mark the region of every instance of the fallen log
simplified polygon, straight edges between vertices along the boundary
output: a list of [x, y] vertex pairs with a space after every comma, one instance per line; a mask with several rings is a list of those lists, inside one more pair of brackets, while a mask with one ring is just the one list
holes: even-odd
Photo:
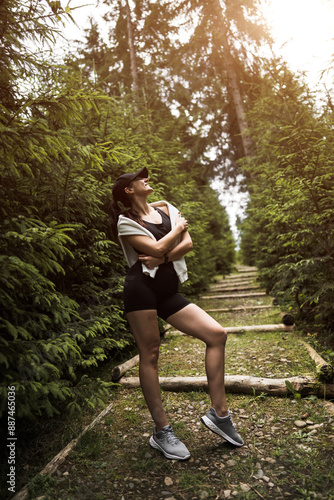
[[259, 309], [270, 309], [274, 307], [271, 305], [265, 305], [257, 306], [259, 305], [255, 305], [253, 306], [249, 306], [233, 307], [229, 308], [211, 309], [207, 309], [204, 311], [209, 312], [224, 312], [243, 311]]
[[242, 273], [254, 272], [257, 273], [258, 271], [258, 269], [256, 267], [252, 266], [244, 266], [240, 267], [237, 267], [237, 272]]
[[228, 281], [230, 280], [223, 280], [210, 285], [209, 289], [213, 289], [222, 287], [235, 285], [236, 286], [249, 285], [253, 284], [251, 280], [239, 280], [241, 281], [234, 280]]
[[289, 326], [282, 324], [274, 324], [270, 325], [254, 325], [250, 326], [232, 327], [224, 327], [225, 330], [229, 333], [242, 333], [252, 331], [260, 332], [261, 331], [292, 331], [293, 329], [293, 325]]
[[224, 279], [224, 280], [235, 279], [246, 279], [253, 278], [257, 276], [257, 273], [255, 272], [247, 272], [242, 273], [238, 273], [231, 275], [226, 276]]
[[303, 343], [308, 351], [312, 359], [316, 364], [317, 369], [317, 373], [319, 377], [320, 380], [329, 381], [334, 382], [334, 367], [323, 359], [309, 344], [303, 341]]
[[293, 315], [292, 315], [288, 313], [283, 313], [282, 311], [281, 315], [283, 324], [287, 325], [288, 326], [294, 325], [294, 319]]
[[[275, 324], [273, 325], [262, 325], [242, 326], [228, 327], [224, 327], [227, 333], [238, 333], [242, 334], [243, 333], [252, 331], [253, 332], [261, 332], [276, 331], [280, 331], [289, 332], [293, 330], [293, 326], [289, 326], [282, 324]], [[180, 335], [182, 336], [187, 334], [177, 330], [167, 332], [167, 336], [172, 335]]]
[[[225, 386], [226, 390], [233, 393], [256, 394], [264, 393], [269, 395], [278, 396], [286, 396], [293, 393], [287, 387], [286, 381], [290, 383], [294, 392], [302, 396], [315, 395], [322, 398], [326, 397], [330, 398], [334, 396], [334, 384], [321, 385], [318, 381], [305, 377], [295, 377], [276, 379], [238, 375], [225, 375]], [[161, 389], [174, 392], [193, 391], [203, 389], [207, 391], [208, 387], [206, 375], [199, 377], [160, 377], [159, 381]], [[139, 377], [122, 378], [120, 382], [125, 388], [136, 388], [140, 386]]]
[[258, 286], [251, 285], [249, 286], [239, 286], [241, 287], [235, 286], [221, 287], [213, 289], [208, 289], [207, 292], [224, 292], [222, 293], [229, 292], [234, 292], [252, 290], [260, 290], [262, 289]]
[[135, 366], [139, 363], [139, 355], [134, 356], [134, 357], [120, 365], [115, 367], [112, 371], [112, 381], [116, 381], [120, 379], [126, 372]]
[[[110, 403], [91, 423], [86, 426], [82, 432], [62, 449], [39, 473], [39, 475], [52, 475], [65, 460], [70, 453], [75, 447], [78, 443], [81, 438], [84, 434], [95, 426], [111, 409], [114, 405], [114, 403]], [[31, 498], [28, 490], [29, 486], [27, 483], [19, 492], [18, 491], [15, 495], [11, 500], [26, 500]]]
[[252, 293], [237, 294], [227, 295], [219, 295], [207, 296], [203, 296], [200, 298], [206, 300], [209, 299], [227, 299], [244, 298], [257, 297], [262, 296], [266, 296], [266, 293], [264, 292], [256, 292]]

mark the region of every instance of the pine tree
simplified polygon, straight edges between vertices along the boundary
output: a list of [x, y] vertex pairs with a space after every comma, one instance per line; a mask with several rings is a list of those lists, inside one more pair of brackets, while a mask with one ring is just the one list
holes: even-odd
[[58, 3], [28, 2], [24, 3], [8, 2], [2, 5], [1, 28], [2, 39], [1, 64], [7, 79], [1, 82], [1, 100], [0, 175], [1, 179], [0, 222], [1, 231], [0, 246], [1, 360], [1, 397], [0, 414], [5, 410], [7, 385], [16, 385], [17, 417], [32, 417], [46, 412], [49, 416], [56, 411], [55, 402], [66, 400], [70, 409], [78, 408], [78, 401], [100, 402], [107, 385], [97, 384], [95, 393], [88, 394], [86, 378], [80, 379], [82, 369], [96, 365], [115, 348], [121, 348], [128, 342], [120, 306], [120, 292], [121, 272], [117, 273], [117, 268], [110, 269], [110, 260], [119, 258], [119, 252], [107, 236], [107, 218], [103, 206], [104, 198], [110, 195], [110, 185], [101, 186], [101, 164], [106, 160], [103, 148], [86, 146], [73, 132], [84, 110], [94, 109], [96, 100], [105, 97], [64, 84], [57, 79], [60, 69], [33, 53], [28, 47], [27, 41], [52, 41], [57, 19], [64, 13]]
[[332, 113], [319, 113], [307, 87], [291, 73], [280, 60], [267, 67], [266, 77], [267, 85], [257, 89], [255, 102], [250, 117], [252, 135], [257, 145], [257, 151], [251, 163], [244, 168], [252, 168], [254, 178], [250, 186], [251, 200], [246, 221], [243, 225], [243, 247], [244, 255], [251, 258], [260, 268], [263, 281], [267, 288], [296, 310], [296, 316], [328, 332], [333, 326], [332, 299], [334, 274], [333, 247], [333, 209], [331, 201], [334, 189]]

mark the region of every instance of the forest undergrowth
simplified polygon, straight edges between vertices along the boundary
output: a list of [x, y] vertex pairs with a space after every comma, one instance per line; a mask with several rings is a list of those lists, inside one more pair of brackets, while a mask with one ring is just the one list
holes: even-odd
[[[228, 394], [228, 403], [235, 425], [245, 442], [243, 447], [235, 448], [205, 428], [199, 421], [210, 407], [209, 394], [203, 390], [192, 392], [163, 392], [163, 402], [175, 433], [184, 441], [191, 453], [191, 458], [187, 462], [167, 461], [158, 451], [150, 449], [148, 441], [154, 427], [140, 389], [127, 389], [116, 385], [106, 403], [112, 407], [96, 426], [85, 434], [54, 475], [40, 476], [37, 472], [96, 416], [88, 412], [79, 419], [59, 419], [51, 425], [41, 422], [40, 429], [22, 437], [20, 487], [29, 482], [29, 498], [43, 500], [122, 500], [139, 499], [190, 500], [234, 498], [247, 499], [287, 498], [294, 499], [334, 499], [334, 406], [314, 396], [302, 397], [298, 394], [282, 397], [275, 397], [264, 394]], [[226, 356], [226, 372], [230, 375], [242, 374], [272, 378], [287, 378], [298, 375], [316, 377], [316, 367], [307, 352], [297, 329], [290, 332], [249, 332], [242, 334], [229, 334]], [[160, 351], [160, 375], [165, 376], [204, 376], [204, 345], [195, 339], [184, 336], [167, 334], [162, 340]], [[210, 313], [225, 326], [271, 324], [281, 323], [281, 312], [279, 306], [265, 309], [246, 309], [239, 311]], [[272, 297], [264, 297], [220, 300], [220, 307], [272, 305]], [[110, 382], [111, 364], [105, 366], [99, 376]], [[198, 301], [202, 308], [213, 309], [214, 298]], [[138, 367], [134, 367], [126, 376], [138, 376]]]

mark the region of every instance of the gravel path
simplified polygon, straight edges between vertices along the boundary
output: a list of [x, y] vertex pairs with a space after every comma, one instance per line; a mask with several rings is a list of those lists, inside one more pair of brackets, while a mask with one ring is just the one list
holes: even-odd
[[[152, 430], [152, 422], [140, 389], [127, 390], [121, 387], [111, 393], [111, 410], [91, 431], [87, 432], [53, 477], [39, 489], [33, 482], [31, 498], [69, 500], [131, 500], [191, 500], [236, 498], [253, 499], [334, 499], [334, 416], [322, 401], [313, 396], [307, 398], [293, 397], [275, 398], [263, 394], [251, 396], [228, 394], [228, 403], [235, 425], [245, 442], [243, 448], [235, 448], [205, 428], [200, 422], [200, 418], [210, 407], [209, 395], [203, 391], [183, 393], [163, 392], [163, 401], [175, 433], [183, 440], [192, 454], [187, 462], [168, 461], [157, 451], [150, 448], [148, 443]], [[229, 374], [246, 374], [274, 378], [315, 374], [315, 366], [299, 338], [293, 333], [279, 332], [229, 334], [226, 358], [226, 369]], [[165, 376], [204, 376], [204, 347], [202, 343], [189, 337], [173, 335], [165, 337], [160, 348], [160, 375]], [[279, 323], [282, 319], [278, 308], [211, 314], [225, 326]], [[272, 299], [266, 296], [260, 298], [220, 301], [208, 299], [199, 303], [205, 308], [259, 305], [270, 305]], [[126, 376], [138, 376], [138, 368], [134, 367]]]

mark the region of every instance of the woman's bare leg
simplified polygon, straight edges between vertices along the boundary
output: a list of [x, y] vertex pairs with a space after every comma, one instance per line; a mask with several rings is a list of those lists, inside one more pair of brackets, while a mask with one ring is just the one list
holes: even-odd
[[138, 348], [140, 357], [139, 366], [139, 374], [142, 391], [148, 407], [156, 426], [156, 431], [159, 432], [164, 426], [168, 424], [167, 419], [162, 404], [158, 373], [158, 364], [160, 341], [160, 335], [157, 318], [157, 310], [145, 310], [143, 311], [136, 311], [128, 313], [127, 317]]
[[190, 304], [168, 318], [167, 321], [174, 327], [188, 335], [198, 338], [206, 343], [206, 348], [205, 365], [210, 395], [213, 408], [216, 410], [217, 415], [222, 417], [227, 416], [228, 412], [225, 391], [224, 378], [225, 356], [225, 346], [227, 338], [227, 334], [220, 324], [204, 311], [194, 304]]

